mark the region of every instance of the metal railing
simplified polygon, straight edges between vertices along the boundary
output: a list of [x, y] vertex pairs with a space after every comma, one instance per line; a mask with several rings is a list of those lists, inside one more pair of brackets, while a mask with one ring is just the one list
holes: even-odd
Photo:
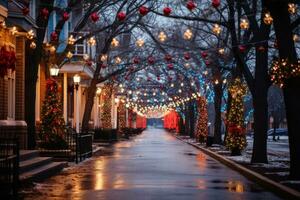
[[76, 163], [80, 162], [86, 158], [91, 157], [93, 152], [92, 144], [93, 142], [93, 138], [91, 133], [78, 133], [80, 134], [76, 134]]
[[17, 197], [18, 192], [19, 180], [19, 144], [18, 139], [17, 139], [0, 138], [0, 192], [1, 196], [3, 196], [7, 198], [13, 198]]

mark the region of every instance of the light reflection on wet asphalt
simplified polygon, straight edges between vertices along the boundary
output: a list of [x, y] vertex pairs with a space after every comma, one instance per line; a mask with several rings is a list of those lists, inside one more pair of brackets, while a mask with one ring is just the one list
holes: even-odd
[[24, 199], [73, 199], [106, 199], [110, 200], [115, 199], [129, 200], [150, 199], [161, 200], [168, 199], [172, 200], [181, 199], [185, 200], [190, 199], [213, 200], [217, 199], [244, 200], [248, 199], [263, 200], [274, 200], [279, 199], [278, 197], [245, 178], [238, 173], [221, 164], [195, 148], [178, 140], [164, 131], [159, 129], [149, 129], [141, 135], [129, 141], [124, 141], [117, 143], [103, 152], [84, 162], [75, 167], [71, 167], [57, 175], [40, 183], [37, 183], [34, 188], [26, 189], [23, 193]]

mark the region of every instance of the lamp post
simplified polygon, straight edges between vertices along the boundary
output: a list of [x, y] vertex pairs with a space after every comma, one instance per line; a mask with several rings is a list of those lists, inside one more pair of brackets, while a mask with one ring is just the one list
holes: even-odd
[[117, 96], [114, 100], [116, 108], [116, 129], [119, 129], [119, 119], [118, 121], [119, 115], [118, 108], [120, 100]]
[[75, 108], [75, 117], [76, 121], [75, 125], [76, 129], [76, 132], [79, 133], [79, 121], [80, 123], [79, 116], [79, 96], [78, 91], [81, 78], [77, 73], [75, 76], [74, 74], [73, 80], [75, 88], [76, 103]]
[[59, 70], [58, 66], [55, 64], [51, 64], [50, 67], [50, 75], [53, 76], [58, 76]]
[[94, 119], [94, 124], [95, 128], [98, 128], [99, 126], [99, 109], [100, 109], [99, 107], [100, 101], [99, 101], [102, 90], [101, 88], [97, 88], [96, 93], [94, 104], [95, 108]]

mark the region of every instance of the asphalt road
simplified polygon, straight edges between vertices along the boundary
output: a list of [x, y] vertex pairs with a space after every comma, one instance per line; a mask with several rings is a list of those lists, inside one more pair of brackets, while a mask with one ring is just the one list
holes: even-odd
[[178, 140], [161, 129], [149, 129], [141, 135], [130, 141], [126, 141], [120, 142], [107, 149], [105, 154], [96, 155], [91, 159], [84, 162], [75, 167], [72, 167], [24, 192], [24, 199], [105, 199], [112, 200], [116, 199], [129, 200], [149, 199], [162, 200], [168, 199], [173, 200], [181, 199], [222, 200], [245, 200], [249, 199], [258, 200], [274, 200], [279, 198], [241, 175], [218, 162], [191, 146]]

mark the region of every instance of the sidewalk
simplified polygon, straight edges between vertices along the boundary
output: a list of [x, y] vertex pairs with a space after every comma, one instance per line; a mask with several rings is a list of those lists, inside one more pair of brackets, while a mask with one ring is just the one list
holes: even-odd
[[279, 193], [284, 193], [294, 199], [300, 198], [300, 181], [289, 180], [289, 158], [287, 151], [282, 149], [277, 153], [275, 148], [268, 152], [268, 156], [269, 164], [251, 164], [251, 158], [252, 148], [248, 145], [248, 146], [241, 156], [230, 156], [230, 152], [224, 146], [220, 145], [214, 145], [211, 147], [207, 147], [203, 144], [198, 143], [193, 139], [186, 136], [181, 136], [173, 135], [183, 141], [199, 149], [223, 163], [234, 169], [238, 171], [242, 174], [246, 176], [259, 182], [266, 187], [273, 189]]

